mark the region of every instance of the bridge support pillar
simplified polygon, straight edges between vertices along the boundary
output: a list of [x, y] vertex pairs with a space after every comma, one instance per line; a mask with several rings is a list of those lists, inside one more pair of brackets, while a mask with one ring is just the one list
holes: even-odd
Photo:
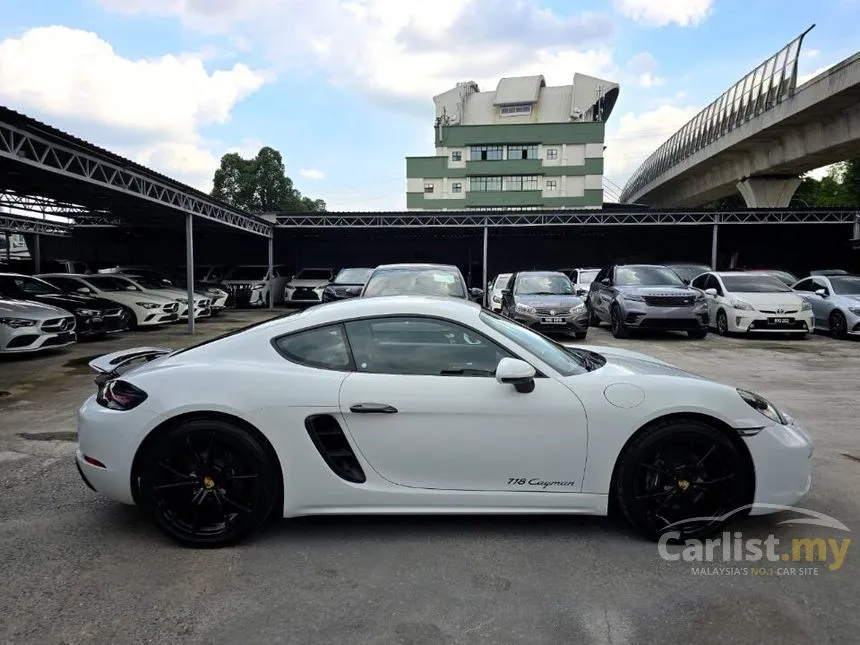
[[756, 177], [743, 179], [737, 182], [737, 188], [745, 200], [747, 207], [752, 208], [783, 208], [788, 207], [794, 194], [801, 183], [801, 179], [797, 177]]

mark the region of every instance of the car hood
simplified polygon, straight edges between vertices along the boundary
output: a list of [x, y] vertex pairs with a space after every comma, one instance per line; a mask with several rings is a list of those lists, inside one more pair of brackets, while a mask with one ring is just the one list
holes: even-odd
[[698, 295], [699, 291], [686, 287], [662, 286], [620, 286], [616, 289], [623, 294], [646, 296], [693, 296]]
[[836, 298], [846, 303], [850, 306], [854, 306], [860, 302], [860, 295], [855, 295], [837, 295]]
[[32, 302], [36, 302], [61, 308], [70, 311], [79, 308], [88, 308], [95, 309], [116, 308], [115, 304], [97, 297], [67, 293], [62, 293], [58, 294], [52, 294], [32, 295], [28, 296], [28, 300]]
[[325, 279], [295, 279], [288, 282], [288, 286], [294, 288], [298, 287], [307, 288], [316, 288], [328, 285], [330, 281]]
[[796, 309], [800, 308], [803, 302], [802, 297], [798, 294], [791, 292], [762, 293], [756, 292], [730, 292], [729, 296], [735, 299], [743, 301], [756, 307], [768, 307], [772, 308], [777, 307]]
[[546, 307], [569, 308], [577, 305], [583, 302], [581, 298], [573, 294], [558, 294], [556, 295], [516, 295], [515, 298], [516, 303], [536, 307]]
[[8, 316], [12, 317], [19, 316], [42, 319], [68, 316], [69, 312], [52, 305], [37, 302], [3, 298], [0, 298], [0, 316]]
[[669, 376], [711, 381], [712, 379], [693, 373], [651, 356], [637, 352], [608, 346], [572, 345], [574, 347], [598, 353], [606, 359], [606, 365], [601, 369], [608, 375], [621, 377], [634, 375], [641, 376], [651, 375], [656, 376]]

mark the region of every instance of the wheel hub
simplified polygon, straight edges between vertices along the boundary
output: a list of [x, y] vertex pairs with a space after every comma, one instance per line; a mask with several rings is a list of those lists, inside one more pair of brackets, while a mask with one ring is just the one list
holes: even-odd
[[689, 480], [685, 479], [680, 479], [677, 481], [677, 485], [680, 490], [685, 491], [689, 488], [690, 484]]
[[208, 476], [204, 477], [202, 482], [205, 489], [207, 490], [211, 490], [215, 487], [215, 483], [214, 479]]

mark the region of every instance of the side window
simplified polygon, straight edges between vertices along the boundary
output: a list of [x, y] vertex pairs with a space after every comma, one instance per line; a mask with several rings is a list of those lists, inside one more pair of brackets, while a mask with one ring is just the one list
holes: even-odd
[[504, 288], [512, 291], [514, 287], [514, 284], [518, 275], [517, 273], [513, 273], [509, 278]]
[[467, 328], [449, 321], [417, 317], [389, 317], [354, 321], [345, 324], [357, 372], [406, 375], [493, 377], [499, 360], [512, 355], [489, 339]]
[[69, 292], [73, 292], [84, 285], [72, 279], [55, 277], [47, 281], [63, 291]]
[[691, 285], [695, 288], [703, 290], [707, 288], [706, 286], [707, 280], [710, 274], [704, 274], [699, 276], [692, 280]]
[[724, 295], [724, 292], [717, 278], [712, 274], [708, 274], [705, 284], [705, 288], [708, 289], [712, 288], [716, 290], [718, 295]]
[[796, 292], [797, 291], [810, 292], [814, 291], [813, 284], [811, 279], [805, 279], [797, 284], [795, 287]]
[[342, 327], [338, 324], [312, 329], [281, 337], [274, 341], [275, 347], [284, 357], [293, 362], [312, 367], [331, 370], [348, 371], [351, 367], [351, 359], [349, 350], [347, 346]]
[[608, 274], [609, 269], [603, 268], [594, 279], [594, 283], [599, 284], [600, 284], [602, 280], [606, 278]]

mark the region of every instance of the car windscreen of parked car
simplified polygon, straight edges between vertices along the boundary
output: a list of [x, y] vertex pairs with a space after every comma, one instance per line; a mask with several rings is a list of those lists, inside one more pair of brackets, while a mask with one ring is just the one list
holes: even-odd
[[574, 292], [573, 286], [569, 278], [561, 273], [556, 275], [520, 275], [516, 282], [514, 290], [515, 294], [520, 295], [572, 295]]
[[42, 280], [30, 277], [22, 276], [0, 276], [0, 293], [7, 295], [27, 294], [28, 295], [39, 295], [56, 294], [61, 293], [61, 290]]
[[860, 295], [860, 276], [832, 276], [830, 279], [831, 286], [835, 294], [840, 295]]
[[375, 270], [365, 286], [364, 297], [373, 297], [395, 295], [416, 295], [450, 297], [467, 298], [463, 283], [459, 275], [453, 271], [442, 268], [423, 269], [409, 268], [395, 268]]
[[331, 276], [331, 272], [326, 269], [301, 269], [293, 278], [297, 280], [329, 280]]
[[267, 267], [261, 266], [235, 266], [227, 274], [224, 279], [230, 281], [259, 281], [264, 280], [268, 271]]
[[780, 280], [774, 277], [762, 275], [758, 276], [741, 275], [735, 276], [729, 276], [723, 275], [721, 277], [726, 289], [730, 292], [741, 293], [769, 293], [788, 292], [793, 291]]
[[704, 273], [711, 271], [711, 267], [706, 265], [684, 265], [681, 264], [677, 265], [668, 265], [683, 280], [691, 281], [698, 276]]
[[140, 291], [141, 289], [131, 282], [122, 278], [103, 276], [87, 276], [87, 281], [101, 291], [109, 292], [132, 291]]
[[601, 271], [598, 269], [591, 269], [587, 270], [580, 270], [578, 277], [578, 283], [583, 286], [587, 286], [591, 284], [599, 273]]
[[[338, 284], [364, 284], [367, 280], [372, 272], [372, 269], [349, 268], [351, 269], [342, 269], [337, 275], [334, 282]], [[324, 277], [327, 278], [328, 274]]]
[[663, 286], [684, 287], [685, 285], [680, 277], [672, 270], [666, 267], [641, 265], [632, 265], [630, 266], [620, 267], [616, 270], [615, 283], [618, 286]]

